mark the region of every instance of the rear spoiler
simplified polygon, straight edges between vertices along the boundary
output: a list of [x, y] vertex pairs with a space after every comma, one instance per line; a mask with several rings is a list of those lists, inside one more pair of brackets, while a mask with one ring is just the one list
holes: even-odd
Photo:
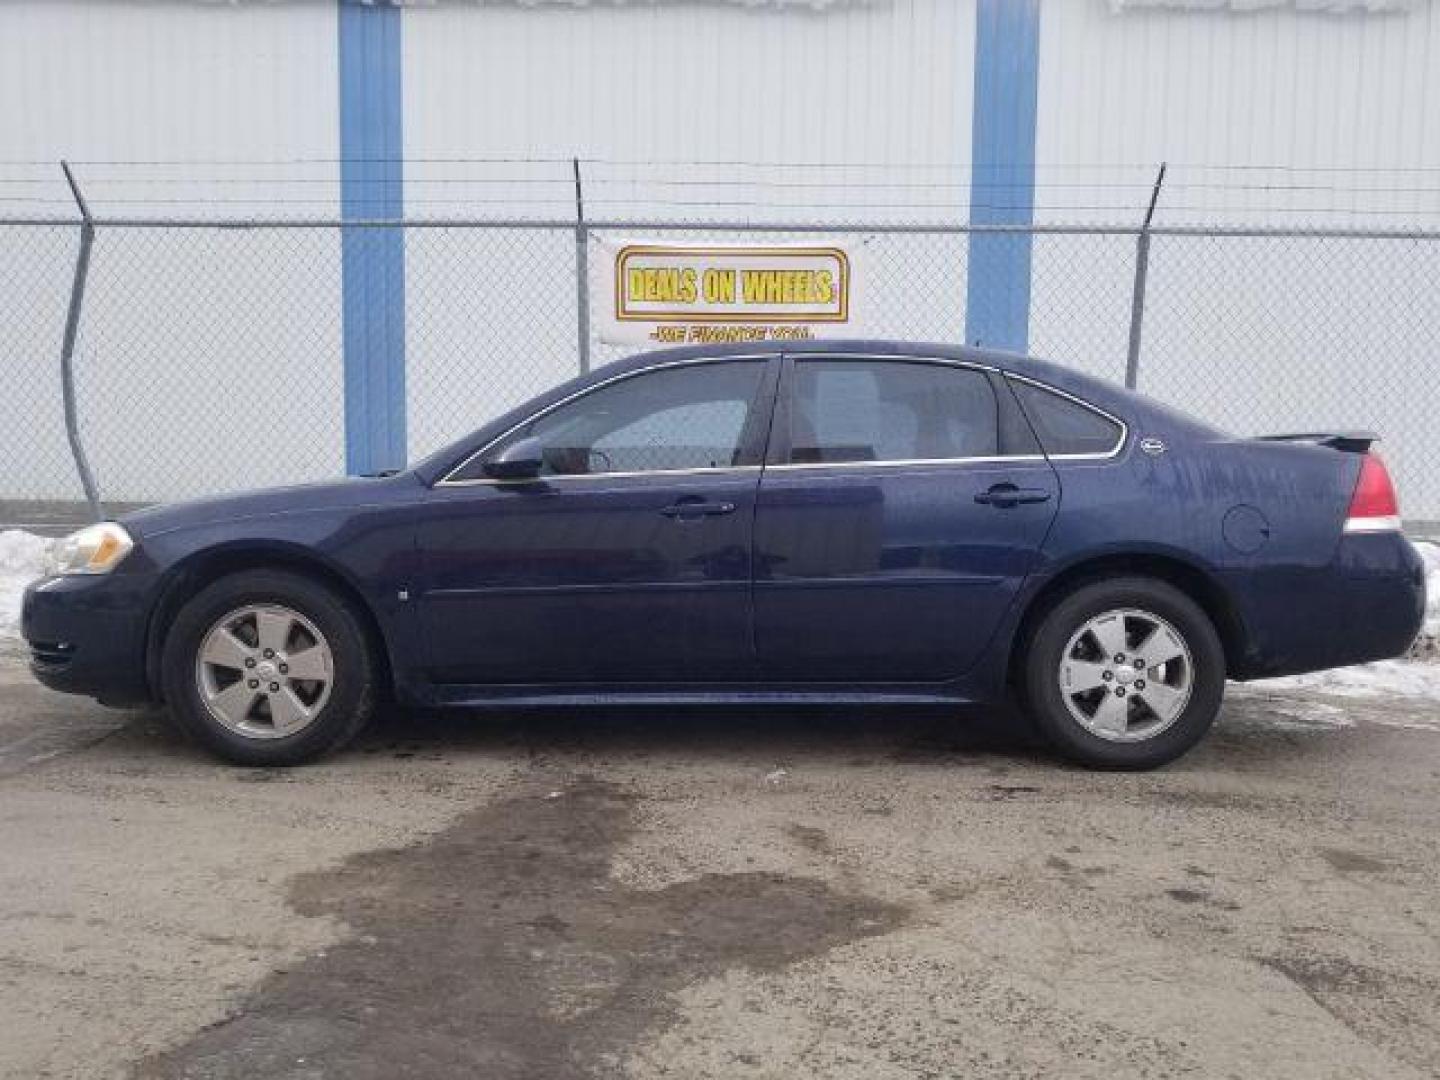
[[1373, 432], [1357, 431], [1355, 432], [1279, 434], [1258, 437], [1263, 441], [1296, 442], [1324, 446], [1343, 452], [1361, 454], [1367, 453], [1371, 445], [1379, 440], [1379, 436]]

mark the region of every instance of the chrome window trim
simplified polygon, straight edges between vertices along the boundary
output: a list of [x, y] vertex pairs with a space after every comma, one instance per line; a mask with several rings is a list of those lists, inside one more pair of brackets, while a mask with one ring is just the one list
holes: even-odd
[[980, 361], [955, 359], [920, 353], [903, 354], [889, 353], [804, 352], [785, 354], [797, 364], [817, 360], [863, 361], [870, 360], [911, 362], [969, 369], [1002, 375], [1006, 374], [1002, 369]]
[[643, 477], [658, 477], [695, 475], [748, 474], [760, 472], [764, 466], [758, 465], [747, 466], [707, 467], [669, 470], [625, 471], [585, 474], [558, 474], [527, 478], [505, 479], [488, 477], [465, 480], [444, 480], [435, 485], [450, 487], [497, 486], [543, 483], [610, 480]]
[[[452, 479], [458, 473], [463, 472], [472, 462], [523, 427], [574, 401], [614, 384], [652, 372], [707, 364], [733, 362], [769, 362], [784, 354], [780, 352], [771, 353], [716, 356], [668, 362], [621, 373], [577, 391], [518, 422], [467, 456], [435, 483], [433, 487], [525, 482], [534, 482], [534, 478], [519, 481], [482, 478], [467, 480]], [[590, 474], [556, 475], [542, 477], [546, 481], [561, 479], [588, 479], [733, 471], [755, 468], [760, 466], [733, 466], [696, 469]]]
[[877, 460], [871, 461], [799, 463], [785, 463], [765, 466], [766, 471], [788, 471], [813, 470], [945, 466], [973, 464], [997, 464], [1017, 462], [1043, 462], [1048, 459], [1042, 454], [975, 456], [947, 458]]
[[446, 487], [497, 486], [521, 484], [609, 480], [626, 478], [697, 475], [748, 474], [763, 472], [790, 472], [814, 470], [873, 469], [1012, 463], [1039, 463], [1047, 460], [1043, 454], [1013, 455], [923, 459], [901, 459], [878, 461], [800, 463], [665, 470], [634, 471], [587, 474], [558, 474], [535, 478], [509, 479], [481, 478], [443, 482]]
[[1044, 455], [1050, 461], [1101, 461], [1114, 459], [1124, 450], [1130, 433], [1129, 425], [1121, 418], [1073, 394], [1037, 379], [1013, 372], [1004, 372], [1006, 379], [1024, 383], [1072, 402], [1118, 426], [1120, 430], [1119, 438], [1112, 449], [1104, 453], [1050, 454]]

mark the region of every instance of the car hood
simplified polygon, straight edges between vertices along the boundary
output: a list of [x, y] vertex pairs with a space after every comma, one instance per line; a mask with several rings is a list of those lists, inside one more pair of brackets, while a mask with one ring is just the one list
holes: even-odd
[[407, 471], [387, 476], [355, 477], [274, 488], [261, 489], [149, 507], [122, 516], [119, 521], [138, 536], [152, 536], [178, 529], [285, 514], [320, 512], [398, 501], [413, 495], [422, 485], [414, 473]]

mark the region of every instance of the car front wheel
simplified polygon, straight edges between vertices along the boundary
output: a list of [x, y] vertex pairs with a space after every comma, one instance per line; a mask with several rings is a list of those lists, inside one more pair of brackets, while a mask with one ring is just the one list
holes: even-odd
[[1088, 583], [1063, 598], [1041, 620], [1030, 639], [1023, 669], [1024, 699], [1037, 724], [1061, 753], [1083, 764], [1099, 768], [1147, 769], [1171, 762], [1203, 738], [1219, 712], [1225, 681], [1225, 654], [1213, 624], [1203, 610], [1183, 592], [1163, 580], [1135, 577]]
[[256, 766], [301, 764], [342, 746], [361, 729], [371, 713], [374, 695], [373, 661], [362, 623], [346, 601], [327, 587], [304, 576], [284, 571], [260, 570], [227, 575], [205, 589], [182, 608], [167, 637], [162, 666], [166, 700], [181, 729], [231, 763]]

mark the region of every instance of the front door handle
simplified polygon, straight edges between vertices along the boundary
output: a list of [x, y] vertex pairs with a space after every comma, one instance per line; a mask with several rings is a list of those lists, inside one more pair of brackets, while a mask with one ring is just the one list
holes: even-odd
[[998, 508], [1010, 508], [1020, 504], [1041, 503], [1050, 500], [1050, 492], [1044, 489], [1034, 488], [1022, 488], [1010, 483], [1000, 483], [974, 495], [975, 502], [984, 505], [988, 505]]
[[665, 516], [681, 520], [691, 520], [703, 517], [724, 515], [734, 512], [736, 508], [735, 503], [725, 502], [711, 502], [699, 500], [682, 500], [664, 508], [659, 512]]

